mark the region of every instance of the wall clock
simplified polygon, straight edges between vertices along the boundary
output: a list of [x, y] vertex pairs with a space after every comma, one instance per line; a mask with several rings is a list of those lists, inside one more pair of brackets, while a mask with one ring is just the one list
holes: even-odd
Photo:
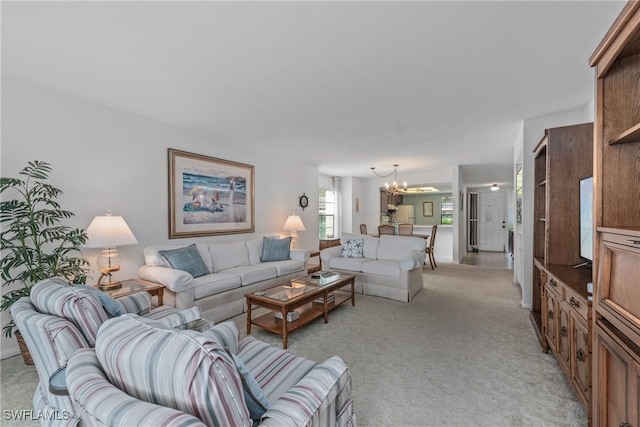
[[303, 210], [303, 212], [306, 207], [308, 207], [309, 201], [309, 200], [305, 193], [303, 193], [303, 195], [299, 197], [299, 205]]

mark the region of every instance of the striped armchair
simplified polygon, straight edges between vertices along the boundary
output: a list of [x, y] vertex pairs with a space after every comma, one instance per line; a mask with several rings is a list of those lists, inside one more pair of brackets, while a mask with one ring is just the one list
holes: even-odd
[[[98, 333], [95, 349], [84, 349], [77, 352], [68, 363], [66, 373], [69, 392], [85, 423], [94, 426], [176, 426], [180, 425], [215, 426], [357, 426], [351, 400], [351, 377], [343, 361], [337, 355], [320, 364], [295, 355], [291, 352], [271, 346], [250, 336], [239, 341], [239, 330], [234, 322], [223, 322], [204, 332], [171, 329], [151, 320], [128, 314], [106, 321]], [[266, 400], [262, 414], [251, 414], [246, 404], [253, 395], [247, 394], [247, 383], [256, 382]]]
[[[18, 329], [21, 333], [33, 359], [39, 376], [39, 383], [36, 388], [33, 400], [34, 411], [48, 415], [40, 420], [42, 425], [71, 426], [81, 424], [81, 419], [77, 414], [69, 396], [53, 394], [49, 389], [49, 377], [60, 368], [65, 366], [77, 349], [94, 347], [99, 327], [111, 317], [90, 289], [77, 288], [60, 278], [50, 278], [35, 284], [32, 288], [30, 297], [24, 297], [12, 305], [11, 314]], [[169, 327], [207, 329], [213, 328], [213, 322], [200, 318], [199, 308], [180, 310], [164, 306], [151, 310], [151, 296], [146, 293], [139, 293], [115, 300], [118, 310], [124, 313], [133, 313], [155, 319]]]

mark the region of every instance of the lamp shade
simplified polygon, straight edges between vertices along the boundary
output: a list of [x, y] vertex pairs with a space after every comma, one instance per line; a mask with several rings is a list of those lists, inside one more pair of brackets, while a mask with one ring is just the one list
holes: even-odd
[[122, 216], [112, 216], [108, 210], [106, 215], [95, 217], [86, 231], [88, 238], [85, 248], [110, 248], [127, 245], [136, 244], [137, 240], [125, 221]]
[[283, 230], [288, 231], [306, 231], [306, 230], [303, 223], [301, 219], [298, 215], [292, 214], [287, 219], [284, 225]]

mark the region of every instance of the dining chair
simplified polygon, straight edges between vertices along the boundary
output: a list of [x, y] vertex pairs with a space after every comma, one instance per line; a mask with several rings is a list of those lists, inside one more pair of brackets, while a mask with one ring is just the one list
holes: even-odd
[[384, 224], [386, 225], [380, 225], [378, 228], [378, 234], [381, 235], [387, 234], [388, 235], [395, 235], [395, 227], [392, 225], [388, 225]]
[[427, 253], [432, 270], [434, 270], [437, 266], [434, 256], [434, 246], [437, 229], [437, 225], [433, 225], [429, 240], [429, 242], [426, 248], [425, 247], [425, 252]]
[[360, 224], [360, 233], [365, 235], [368, 234], [367, 231], [367, 225], [365, 224]]
[[398, 235], [405, 236], [412, 236], [413, 234], [413, 224], [403, 223], [402, 223], [398, 225]]

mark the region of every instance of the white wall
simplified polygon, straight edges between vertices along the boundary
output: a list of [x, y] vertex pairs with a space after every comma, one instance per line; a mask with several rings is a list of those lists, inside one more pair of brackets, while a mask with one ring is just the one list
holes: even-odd
[[532, 304], [533, 245], [533, 223], [534, 171], [534, 148], [543, 137], [545, 129], [589, 122], [593, 120], [593, 113], [590, 109], [593, 102], [581, 109], [524, 120], [523, 145], [522, 155], [523, 163], [523, 212], [522, 235], [522, 307], [531, 308]]
[[[209, 139], [163, 123], [2, 77], [2, 176], [15, 176], [29, 160], [44, 160], [54, 165], [50, 183], [65, 191], [61, 206], [77, 215], [67, 224], [75, 227], [86, 228], [95, 216], [103, 214], [106, 209], [123, 216], [139, 241], [137, 245], [119, 248], [123, 261], [119, 278], [136, 277], [138, 267], [143, 264], [142, 249], [148, 245], [161, 243], [183, 245], [198, 241], [220, 241], [239, 240], [271, 234], [287, 235], [281, 228], [291, 212], [300, 213], [307, 231], [299, 232], [298, 248], [318, 248], [318, 166], [293, 162], [274, 154], [243, 149], [224, 137]], [[219, 158], [255, 165], [255, 233], [168, 240], [168, 195], [167, 148], [174, 148]], [[18, 354], [17, 345], [2, 336], [1, 358]], [[309, 207], [303, 212], [298, 205], [298, 197], [304, 193], [309, 196]], [[85, 250], [84, 254], [94, 266], [100, 250]], [[3, 311], [1, 319], [3, 325], [10, 320], [8, 313]], [[96, 281], [99, 275], [94, 270], [91, 281]]]

